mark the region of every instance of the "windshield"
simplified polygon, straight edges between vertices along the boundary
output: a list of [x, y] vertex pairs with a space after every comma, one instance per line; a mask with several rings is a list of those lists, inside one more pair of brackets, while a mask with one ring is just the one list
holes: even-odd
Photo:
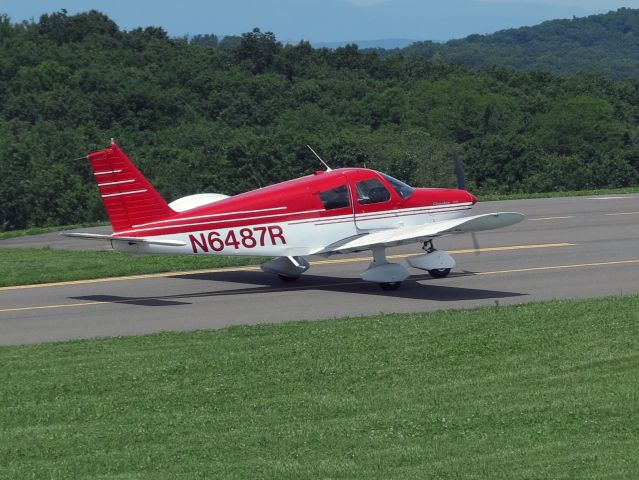
[[389, 182], [394, 190], [399, 194], [402, 199], [405, 199], [409, 197], [414, 193], [414, 189], [408, 185], [390, 176], [381, 172], [377, 172]]

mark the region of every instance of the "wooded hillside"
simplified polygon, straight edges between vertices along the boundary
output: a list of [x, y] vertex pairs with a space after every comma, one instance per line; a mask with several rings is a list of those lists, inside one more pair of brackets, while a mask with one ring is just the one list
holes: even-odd
[[418, 42], [403, 49], [402, 53], [471, 66], [484, 68], [497, 65], [503, 67], [527, 70], [541, 70], [559, 74], [591, 73], [604, 75], [616, 80], [639, 76], [639, 9], [622, 8], [613, 12], [581, 18], [547, 21], [535, 26], [504, 30], [490, 35], [472, 35], [465, 38], [444, 43]]
[[38, 22], [14, 24], [5, 16], [0, 19], [0, 231], [34, 225], [76, 223], [104, 218], [104, 211], [87, 162], [78, 158], [106, 146], [112, 136], [168, 200], [196, 192], [236, 193], [311, 172], [320, 166], [304, 145], [311, 144], [333, 167], [362, 165], [383, 170], [417, 186], [454, 186], [451, 151], [458, 149], [465, 160], [470, 187], [475, 192], [523, 192], [626, 186], [639, 183], [639, 78], [618, 82], [595, 76], [563, 77], [501, 69], [478, 70], [402, 55], [383, 57], [348, 47], [332, 50], [311, 48], [310, 44], [282, 45], [271, 34], [253, 31], [219, 48], [181, 38], [169, 38], [160, 27], [123, 31], [105, 15], [94, 11], [69, 17], [64, 11], [43, 16]]

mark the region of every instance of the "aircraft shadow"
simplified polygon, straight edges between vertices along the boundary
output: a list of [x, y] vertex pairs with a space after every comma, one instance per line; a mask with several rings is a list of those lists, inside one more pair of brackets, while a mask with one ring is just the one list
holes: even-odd
[[[237, 296], [299, 291], [329, 291], [341, 293], [409, 299], [416, 300], [448, 302], [507, 298], [527, 295], [522, 293], [439, 285], [434, 282], [440, 281], [432, 278], [429, 274], [415, 275], [406, 280], [397, 291], [383, 291], [375, 285], [356, 278], [338, 278], [310, 275], [304, 275], [294, 283], [286, 283], [273, 276], [258, 272], [226, 272], [224, 273], [210, 273], [187, 275], [179, 275], [169, 278], [181, 278], [192, 280], [241, 283], [250, 285], [246, 287], [178, 294], [143, 297], [133, 297], [106, 295], [93, 295], [70, 297], [75, 300], [118, 303], [152, 307], [175, 306], [189, 304], [188, 300], [197, 298]], [[471, 276], [472, 272], [451, 273], [451, 277]], [[419, 283], [425, 281], [429, 284]]]

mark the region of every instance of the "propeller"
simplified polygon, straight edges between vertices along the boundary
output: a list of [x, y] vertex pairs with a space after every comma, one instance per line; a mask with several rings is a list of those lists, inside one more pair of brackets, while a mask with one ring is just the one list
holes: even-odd
[[454, 150], [453, 154], [455, 170], [455, 173], [457, 181], [457, 188], [461, 190], [467, 190], [467, 186], [466, 183], [463, 169], [463, 165], [459, 157], [458, 153]]
[[[457, 182], [457, 188], [461, 190], [467, 191], [467, 186], [466, 182], [463, 168], [463, 164], [457, 152], [458, 151], [453, 151], [454, 164], [454, 168]], [[476, 233], [472, 231], [471, 235], [473, 244], [474, 254], [479, 255], [480, 253], [480, 248]]]

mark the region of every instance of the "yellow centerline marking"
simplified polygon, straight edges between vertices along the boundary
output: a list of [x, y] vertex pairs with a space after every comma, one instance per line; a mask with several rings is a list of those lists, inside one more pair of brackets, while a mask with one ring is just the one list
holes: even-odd
[[[182, 275], [194, 275], [212, 273], [234, 272], [257, 271], [261, 270], [259, 266], [245, 266], [243, 267], [230, 267], [174, 272], [168, 272], [153, 274], [146, 274], [127, 276], [92, 279], [27, 285], [0, 287], [0, 291], [40, 288], [101, 283], [107, 282], [146, 279], [163, 278]], [[447, 252], [453, 254], [462, 254], [478, 252], [489, 252], [528, 249], [565, 247], [577, 245], [572, 243], [558, 243], [556, 244], [522, 245], [514, 246], [490, 247], [477, 250], [472, 249], [460, 250], [452, 250]], [[313, 261], [310, 265], [319, 265], [360, 262], [363, 261], [371, 261], [373, 257], [359, 257], [355, 258], [336, 259]], [[417, 254], [407, 254], [389, 255], [387, 258], [393, 259], [411, 257]]]
[[612, 213], [604, 214], [607, 216], [614, 216], [633, 215], [639, 215], [639, 212], [624, 212], [620, 213]]
[[[477, 249], [447, 250], [448, 254], [462, 254], [503, 251], [522, 250], [530, 249], [553, 248], [575, 246], [578, 244], [570, 243], [558, 243], [554, 244], [544, 244], [522, 245], [495, 247], [489, 247]], [[321, 265], [369, 261], [373, 260], [371, 255], [366, 257], [349, 258], [341, 259], [321, 260], [310, 262], [313, 265]], [[387, 259], [401, 259], [419, 255], [419, 253], [411, 253], [409, 254], [404, 254], [388, 255]]]
[[152, 274], [144, 274], [127, 276], [111, 277], [71, 281], [26, 285], [4, 287], [0, 287], [0, 292], [9, 290], [41, 288], [99, 283], [142, 279], [163, 278], [172, 276], [187, 275], [194, 275], [208, 273], [230, 272], [251, 271], [260, 271], [260, 266], [246, 266], [242, 267], [224, 267], [212, 269], [193, 270], [174, 272], [168, 272]]
[[502, 270], [485, 272], [476, 272], [475, 275], [492, 275], [508, 273], [514, 273], [538, 271], [580, 268], [615, 265], [632, 264], [639, 264], [639, 259], [637, 260], [626, 260], [620, 261], [602, 262], [578, 264], [562, 265], [539, 267], [535, 267], [519, 269]]
[[567, 243], [544, 244], [518, 245], [510, 246], [494, 247], [490, 247], [475, 249], [469, 249], [448, 251], [448, 253], [461, 254], [480, 252], [508, 251], [517, 250], [535, 249], [550, 248], [556, 248], [574, 246], [578, 245], [574, 243]]
[[77, 307], [90, 306], [113, 303], [122, 303], [124, 302], [112, 301], [95, 301], [93, 302], [89, 302], [69, 304], [58, 304], [41, 306], [21, 307], [12, 308], [4, 309], [0, 309], [0, 313], [37, 310], [48, 309], [68, 308]]
[[[164, 273], [100, 279], [84, 280], [56, 283], [6, 287], [0, 288], [0, 291], [20, 289], [89, 284], [116, 281], [155, 278], [161, 278], [180, 275], [192, 275], [206, 273], [239, 272], [244, 271], [259, 271], [259, 266], [220, 268], [214, 269]], [[557, 243], [553, 244], [541, 244], [488, 247], [477, 250], [472, 249], [456, 250], [448, 251], [454, 254], [465, 254], [479, 252], [489, 252], [566, 247], [577, 245], [572, 243]], [[49, 309], [68, 308], [118, 303], [131, 303], [137, 299], [127, 299], [119, 301], [98, 301], [68, 304], [61, 304], [0, 309], [0, 313]], [[320, 265], [371, 261], [372, 257], [359, 257], [353, 258], [313, 261], [310, 265]], [[396, 259], [410, 257], [416, 254], [398, 254], [389, 256], [386, 258]], [[490, 272], [483, 272], [478, 274], [487, 274]], [[292, 289], [288, 288], [281, 291]]]
[[586, 199], [591, 200], [613, 200], [630, 199], [634, 198], [634, 193], [632, 193], [627, 195], [621, 196], [604, 196], [590, 197], [586, 197]]
[[[514, 269], [502, 270], [483, 272], [477, 272], [470, 274], [479, 276], [541, 271], [569, 269], [620, 265], [639, 264], [639, 259], [627, 260], [576, 264], [560, 265]], [[104, 301], [98, 301], [68, 304], [58, 304], [41, 306], [21, 307], [0, 309], [1, 313], [50, 309], [69, 308], [113, 304], [118, 304], [135, 303], [136, 301], [147, 300], [155, 297], [140, 297], [138, 298], [130, 298], [122, 300]], [[303, 290], [310, 287], [304, 286], [289, 288], [277, 288], [265, 290], [259, 293], [285, 292], [292, 290]], [[312, 288], [333, 287], [343, 285], [350, 285], [363, 282], [361, 280], [354, 280], [336, 284], [332, 283], [323, 285], [316, 285]], [[177, 296], [174, 298], [181, 298]]]
[[526, 219], [529, 221], [539, 221], [548, 220], [565, 219], [574, 218], [574, 216], [555, 216], [551, 217], [546, 217], [532, 218]]

